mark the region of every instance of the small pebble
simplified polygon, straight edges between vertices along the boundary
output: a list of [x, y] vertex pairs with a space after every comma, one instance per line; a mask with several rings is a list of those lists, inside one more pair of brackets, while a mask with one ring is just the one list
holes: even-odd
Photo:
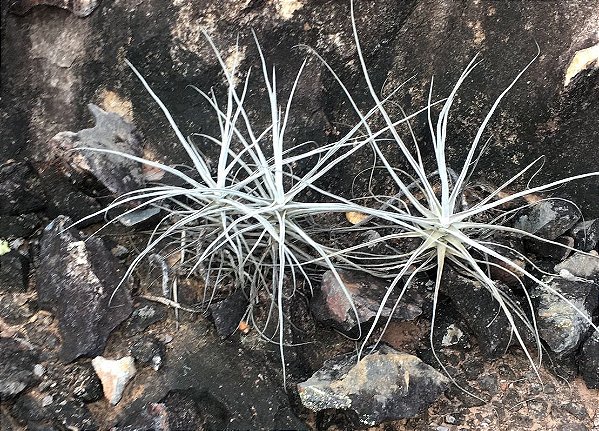
[[33, 369], [33, 372], [36, 377], [40, 377], [44, 375], [46, 371], [45, 367], [41, 364], [36, 364]]
[[120, 401], [127, 383], [133, 378], [136, 373], [136, 369], [134, 363], [134, 358], [130, 356], [124, 357], [118, 360], [113, 360], [107, 359], [101, 356], [92, 359], [92, 365], [102, 384], [104, 395], [112, 405], [116, 405]]

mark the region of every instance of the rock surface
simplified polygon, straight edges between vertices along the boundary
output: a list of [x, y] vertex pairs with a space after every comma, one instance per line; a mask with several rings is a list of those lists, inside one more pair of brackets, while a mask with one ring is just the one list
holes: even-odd
[[572, 228], [572, 234], [575, 240], [575, 248], [584, 251], [590, 251], [596, 248], [599, 241], [599, 219], [593, 219], [587, 220], [578, 224]]
[[0, 400], [9, 399], [17, 395], [30, 386], [38, 379], [34, 372], [34, 368], [39, 360], [39, 354], [23, 343], [14, 339], [2, 337], [0, 339]]
[[122, 266], [104, 245], [100, 239], [90, 238], [84, 242], [73, 228], [65, 230], [71, 223], [70, 219], [62, 216], [53, 221], [45, 228], [40, 245], [40, 261], [37, 278], [37, 289], [40, 306], [56, 313], [62, 340], [61, 359], [67, 362], [71, 361], [82, 355], [93, 355], [101, 353], [112, 330], [128, 317], [132, 309], [131, 300], [125, 283], [115, 291], [124, 273]]
[[576, 253], [554, 267], [555, 272], [559, 274], [563, 270], [576, 277], [580, 277], [588, 279], [592, 279], [599, 276], [599, 254], [593, 250], [587, 255], [579, 253]]
[[449, 379], [414, 356], [399, 352], [387, 346], [381, 346], [377, 351], [364, 357], [358, 362], [355, 354], [346, 354], [328, 361], [310, 379], [297, 385], [303, 405], [315, 411], [332, 408], [355, 411], [363, 424], [372, 425], [388, 420], [414, 417], [426, 409], [445, 390]]
[[19, 292], [24, 293], [27, 289], [27, 282], [29, 270], [29, 261], [17, 251], [13, 250], [5, 254], [0, 255], [0, 285], [2, 285], [5, 291], [12, 292]]
[[116, 360], [107, 359], [101, 356], [92, 359], [92, 365], [102, 384], [104, 395], [111, 405], [116, 405], [120, 401], [126, 386], [135, 375], [137, 371], [134, 364], [134, 358], [129, 356]]
[[538, 329], [540, 336], [554, 353], [564, 356], [575, 351], [586, 332], [590, 327], [590, 320], [599, 303], [599, 287], [594, 283], [568, 280], [559, 278], [545, 279], [546, 284], [552, 289], [558, 292], [576, 306], [577, 310], [546, 288], [542, 286], [537, 286], [529, 293], [536, 303], [536, 313]]
[[[328, 322], [345, 331], [350, 331], [356, 328], [359, 323], [363, 324], [374, 318], [386, 293], [389, 283], [379, 279], [340, 269], [338, 273], [353, 302], [357, 312], [357, 318], [345, 293], [342, 285], [338, 282], [331, 270], [323, 274], [321, 285], [312, 298], [311, 307], [316, 318], [324, 322]], [[422, 286], [419, 282], [414, 282], [412, 286], [407, 289], [396, 309], [393, 308], [403, 287], [402, 282], [397, 285], [381, 311], [381, 318], [384, 322], [392, 313], [393, 319], [406, 320], [412, 320], [422, 314], [423, 296], [419, 291]]]
[[210, 305], [209, 309], [218, 333], [223, 339], [233, 334], [238, 329], [239, 325], [247, 310], [248, 305], [248, 301], [244, 293], [240, 290], [238, 290], [222, 301]]
[[566, 200], [560, 199], [551, 199], [547, 200], [543, 200], [528, 208], [525, 213], [517, 217], [514, 227], [549, 240], [554, 240], [574, 226], [581, 216], [580, 211], [574, 204]]
[[599, 389], [599, 333], [595, 333], [586, 340], [583, 345], [579, 368], [582, 376], [586, 384], [589, 389]]

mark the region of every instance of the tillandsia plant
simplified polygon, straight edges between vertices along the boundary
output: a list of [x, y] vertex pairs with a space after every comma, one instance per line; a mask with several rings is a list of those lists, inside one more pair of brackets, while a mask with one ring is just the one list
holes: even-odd
[[[270, 70], [254, 34], [260, 59], [263, 84], [267, 94], [271, 117], [268, 127], [259, 131], [246, 110], [250, 77], [249, 70], [240, 86], [237, 76], [237, 65], [228, 67], [209, 36], [204, 34], [221, 66], [225, 79], [226, 95], [224, 104], [220, 103], [214, 90], [207, 92], [192, 86], [211, 107], [220, 132], [218, 136], [195, 134], [186, 139], [167, 108], [135, 67], [127, 61], [129, 66], [161, 109], [192, 163], [191, 167], [185, 170], [117, 151], [92, 148], [77, 148], [83, 151], [92, 151], [125, 157], [169, 174], [174, 181], [150, 186], [122, 195], [103, 210], [88, 217], [119, 208], [126, 208], [111, 223], [133, 212], [148, 207], [159, 207], [165, 214], [154, 230], [145, 248], [133, 259], [121, 283], [131, 276], [136, 267], [159, 249], [178, 256], [178, 266], [203, 280], [206, 304], [210, 303], [218, 289], [226, 285], [245, 290], [250, 304], [245, 317], [260, 334], [279, 345], [285, 377], [283, 300], [287, 289], [292, 295], [299, 283], [306, 283], [312, 288], [309, 272], [314, 267], [330, 269], [343, 287], [337, 269], [342, 268], [364, 271], [355, 255], [362, 254], [358, 249], [339, 250], [315, 239], [313, 218], [324, 214], [366, 211], [365, 207], [319, 188], [315, 183], [333, 168], [370, 143], [373, 136], [358, 133], [370, 116], [378, 112], [374, 109], [364, 115], [361, 121], [344, 136], [332, 143], [320, 146], [303, 143], [290, 148], [285, 147], [287, 130], [293, 98], [306, 62], [301, 65], [285, 105], [279, 105], [275, 69]], [[253, 314], [254, 305], [265, 299], [271, 303], [268, 316], [261, 329]], [[218, 148], [218, 163], [212, 168], [208, 159], [193, 140], [203, 140], [203, 144]], [[277, 333], [269, 337], [265, 331], [274, 315], [276, 319]], [[303, 195], [309, 190], [320, 196], [317, 200], [307, 200]], [[305, 173], [297, 176], [292, 169], [301, 164]], [[424, 110], [401, 119], [398, 123], [403, 123]], [[345, 294], [351, 303], [351, 296], [346, 289]], [[353, 313], [358, 313], [352, 301]]]
[[[448, 97], [440, 102], [432, 101], [432, 82], [427, 107], [394, 120], [386, 107], [400, 86], [382, 100], [373, 85], [360, 47], [352, 2], [351, 19], [358, 57], [368, 90], [374, 102], [373, 109], [362, 113], [350, 92], [328, 64], [316, 54], [341, 86], [358, 117], [356, 125], [336, 141], [321, 146], [304, 143], [290, 148], [286, 147], [293, 98], [306, 62], [301, 66], [285, 104], [280, 104], [274, 67], [270, 70], [255, 36], [271, 118], [268, 127], [260, 130], [246, 109], [249, 96], [250, 71], [239, 83], [237, 65], [228, 67], [209, 36], [205, 35], [215, 54], [224, 75], [226, 92], [224, 103], [220, 102], [216, 92], [194, 88], [211, 107], [220, 133], [216, 136], [201, 134], [185, 137], [164, 104], [133, 65], [128, 64], [165, 115], [193, 165], [186, 170], [111, 150], [79, 149], [119, 155], [165, 172], [178, 182], [151, 185], [119, 197], [105, 209], [126, 208], [125, 212], [112, 221], [139, 209], [152, 206], [162, 209], [164, 215], [143, 250], [135, 257], [123, 279], [128, 278], [142, 261], [157, 250], [171, 245], [170, 253], [179, 253], [179, 265], [186, 264], [187, 274], [200, 276], [205, 284], [206, 303], [223, 284], [245, 290], [250, 303], [246, 317], [259, 332], [279, 346], [285, 377], [283, 304], [287, 285], [292, 292], [300, 283], [312, 284], [311, 268], [330, 269], [343, 289], [337, 269], [344, 268], [365, 272], [392, 280], [374, 322], [363, 341], [360, 353], [364, 350], [393, 291], [401, 289], [394, 307], [400, 306], [402, 298], [414, 278], [425, 271], [436, 268], [433, 311], [430, 337], [432, 344], [439, 293], [445, 268], [449, 265], [483, 285], [498, 303], [509, 322], [515, 336], [535, 369], [541, 358], [541, 343], [534, 318], [497, 286], [485, 268], [498, 266], [518, 279], [530, 308], [531, 304], [523, 279], [528, 279], [550, 291], [575, 309], [597, 330], [590, 317], [532, 272], [516, 264], [509, 256], [514, 254], [531, 264], [520, 252], [495, 243], [493, 236], [497, 232], [529, 237], [556, 245], [562, 245], [506, 225], [506, 221], [517, 209], [501, 212], [503, 205], [570, 181], [599, 175], [591, 173], [563, 179], [505, 196], [504, 191], [537, 165], [538, 159], [471, 206], [463, 206], [463, 197], [471, 175], [486, 144], [481, 144], [487, 125], [502, 99], [531, 64], [525, 67], [495, 101], [480, 126], [460, 170], [454, 171], [447, 164], [446, 145], [450, 108], [458, 90], [478, 63], [476, 56], [464, 71]], [[361, 150], [371, 149], [375, 159], [372, 176], [389, 175], [398, 189], [397, 195], [370, 197], [380, 205], [369, 205], [322, 190], [317, 181]], [[337, 247], [323, 241], [312, 217], [332, 213], [358, 213], [365, 217], [355, 225], [337, 230], [352, 233], [368, 229], [382, 233], [363, 243]], [[437, 169], [428, 171], [409, 121], [419, 114], [427, 114]], [[253, 305], [265, 298], [270, 301], [268, 317], [262, 327], [267, 328], [271, 316], [276, 319], [277, 333], [269, 337], [254, 318]], [[402, 171], [391, 165], [383, 150], [391, 140], [411, 171]], [[526, 346], [520, 322], [535, 335], [539, 356], [536, 362]], [[202, 144], [218, 148], [218, 162], [212, 167], [201, 150]], [[399, 251], [391, 245], [398, 240], [415, 240], [416, 246]], [[400, 134], [401, 127], [408, 127], [413, 144], [406, 144]], [[432, 112], [439, 104], [442, 108], [435, 123]], [[357, 310], [346, 288], [345, 293], [357, 318]], [[372, 251], [376, 245], [384, 245], [385, 253]], [[303, 174], [294, 173], [294, 166], [303, 165]], [[304, 195], [310, 190], [318, 197], [308, 200]]]
[[[345, 93], [362, 125], [361, 132], [365, 131], [376, 160], [373, 171], [379, 180], [384, 174], [391, 178], [399, 191], [395, 196], [372, 196], [373, 200], [382, 203], [364, 212], [364, 218], [351, 228], [339, 228], [340, 232], [348, 233], [358, 230], [377, 230], [383, 233], [370, 240], [367, 245], [385, 244], [388, 251], [392, 242], [416, 239], [416, 245], [407, 250], [397, 250], [378, 257], [375, 264], [362, 263], [362, 268], [384, 275], [392, 280], [372, 325], [361, 345], [360, 354], [364, 351], [394, 290], [401, 289], [393, 307], [397, 307], [415, 276], [436, 267], [430, 337], [431, 348], [441, 367], [445, 369], [435, 352], [433, 338], [440, 289], [444, 279], [444, 270], [449, 266], [484, 286], [491, 294], [508, 320], [513, 335], [521, 346], [537, 374], [543, 350], [525, 281], [531, 281], [574, 308], [595, 332], [599, 330], [588, 314], [554, 288], [539, 278], [536, 274], [549, 274], [536, 266], [520, 252], [496, 241], [495, 235], [515, 235], [574, 250], [562, 244], [510, 226], [506, 222], [527, 204], [518, 204], [518, 200], [572, 181], [599, 176], [599, 171], [561, 179], [514, 193], [506, 193], [507, 189], [540, 164], [542, 157], [535, 160], [502, 184], [469, 206], [464, 204], [465, 191], [469, 186], [469, 180], [489, 141], [482, 143], [487, 125], [503, 98], [535, 60], [538, 55], [520, 71], [514, 79], [495, 100], [481, 123], [460, 169], [455, 171], [449, 167], [446, 155], [448, 126], [451, 107], [457, 92], [480, 61], [477, 56], [470, 62], [445, 100], [436, 121], [433, 121], [433, 84], [431, 79], [427, 110], [428, 122], [437, 170], [431, 171], [425, 168], [418, 143], [408, 121], [406, 122], [413, 144], [407, 145], [402, 138], [399, 129], [374, 88], [360, 47], [353, 5], [351, 1], [351, 19], [356, 48], [364, 79], [377, 111], [377, 120], [381, 119], [385, 127], [377, 129], [360, 111], [352, 95], [335, 73], [329, 68]], [[524, 309], [492, 279], [488, 270], [490, 266], [510, 274], [518, 281], [530, 312]], [[409, 171], [401, 171], [390, 164], [381, 147], [381, 143], [393, 142], [408, 165]], [[522, 328], [526, 328], [535, 338], [538, 357], [535, 361], [527, 346]], [[527, 268], [517, 264], [510, 256], [515, 256], [527, 263]], [[505, 210], [506, 204], [516, 204], [515, 208]]]

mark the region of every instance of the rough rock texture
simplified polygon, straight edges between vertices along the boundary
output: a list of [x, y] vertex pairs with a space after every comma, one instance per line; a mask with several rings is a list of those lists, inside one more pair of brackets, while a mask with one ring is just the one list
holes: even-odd
[[0, 256], [0, 286], [2, 286], [4, 291], [13, 292], [25, 292], [27, 289], [27, 280], [29, 268], [29, 261], [17, 251], [13, 250]]
[[310, 409], [317, 411], [331, 408], [356, 411], [361, 422], [372, 425], [388, 420], [414, 417], [426, 409], [446, 388], [448, 381], [446, 377], [414, 356], [399, 352], [387, 346], [381, 346], [377, 351], [364, 357], [358, 362], [355, 354], [348, 354], [337, 357], [329, 361], [307, 381], [298, 384], [299, 393], [303, 404]]
[[555, 266], [556, 273], [560, 273], [563, 269], [573, 276], [589, 279], [599, 277], [599, 254], [594, 250], [588, 255], [577, 253]]
[[[315, 317], [319, 320], [331, 323], [342, 330], [349, 331], [355, 328], [360, 323], [365, 323], [374, 318], [386, 293], [389, 283], [379, 279], [339, 269], [338, 273], [354, 304], [357, 312], [357, 318], [342, 287], [335, 277], [331, 270], [324, 272], [320, 287], [315, 293], [311, 303], [311, 307]], [[388, 299], [381, 313], [381, 319], [385, 320], [392, 314], [394, 319], [411, 320], [422, 314], [423, 295], [419, 291], [422, 286], [419, 282], [415, 282], [411, 287], [407, 289], [398, 306], [393, 310], [404, 284], [398, 284]]]
[[33, 384], [38, 378], [34, 372], [34, 368], [39, 360], [39, 354], [24, 343], [14, 339], [2, 337], [0, 340], [0, 399], [5, 400], [15, 396]]
[[[85, 107], [88, 102], [136, 120], [139, 130], [144, 133], [149, 151], [159, 157], [188, 163], [161, 113], [124, 64], [125, 57], [138, 67], [181, 125], [184, 134], [213, 132], [219, 128], [200, 97], [186, 86], [193, 83], [203, 90], [218, 89], [223, 80], [217, 62], [199, 31], [205, 28], [229, 61], [239, 35], [241, 71], [256, 65], [258, 56], [249, 30], [254, 29], [269, 61], [276, 64], [281, 93], [287, 95], [306, 51], [296, 47], [303, 44], [316, 48], [327, 60], [354, 94], [359, 106], [373, 106], [361, 77], [350, 30], [349, 1], [223, 1], [216, 0], [167, 2], [151, 0], [134, 7], [122, 2], [103, 2], [85, 20], [57, 8], [34, 7], [25, 17], [8, 13], [9, 2], [2, 2], [2, 57], [15, 60], [1, 62], [2, 88], [0, 126], [4, 132], [0, 159], [45, 156], [48, 139], [61, 131], [87, 127]], [[444, 97], [476, 52], [485, 60], [472, 74], [472, 82], [459, 93], [448, 131], [449, 163], [457, 168], [492, 101], [536, 52], [535, 41], [539, 42], [541, 55], [503, 103], [489, 125], [490, 151], [479, 161], [479, 172], [497, 185], [543, 153], [548, 158], [539, 180], [596, 170], [599, 155], [594, 151], [599, 137], [598, 114], [593, 107], [598, 86], [596, 62], [579, 58], [599, 43], [594, 27], [599, 13], [593, 2], [566, 2], [555, 0], [529, 3], [495, 2], [444, 3], [430, 0], [356, 2], [357, 24], [375, 90], [385, 93], [415, 75], [396, 99], [408, 113], [426, 103], [431, 75], [435, 75], [434, 98]], [[322, 143], [358, 121], [341, 90], [320, 62], [311, 60], [299, 84], [290, 129], [296, 143], [311, 139]], [[338, 188], [349, 190], [355, 175], [371, 165], [372, 155], [367, 151], [352, 163], [335, 171], [324, 181]], [[566, 186], [587, 215], [599, 197], [595, 179]], [[265, 126], [269, 120], [262, 97], [252, 97], [251, 117]], [[420, 142], [430, 142], [424, 117], [413, 125]], [[368, 175], [362, 175], [355, 186], [365, 189]], [[257, 93], [258, 78], [250, 86], [250, 95]], [[423, 144], [424, 157], [430, 157], [430, 148]]]
[[588, 388], [593, 389], [599, 389], [599, 333], [597, 333], [587, 339], [583, 345], [579, 368], [582, 376]]
[[[483, 353], [490, 357], [496, 357], [503, 354], [513, 340], [509, 321], [501, 309], [499, 304], [488, 290], [478, 282], [464, 277], [453, 271], [446, 271], [442, 288], [443, 293], [449, 296], [456, 309], [470, 328], [476, 337]], [[496, 286], [509, 296], [509, 290], [500, 283]]]
[[104, 395], [111, 405], [116, 405], [120, 401], [126, 386], [135, 375], [137, 371], [134, 364], [134, 358], [130, 356], [124, 357], [117, 360], [107, 359], [101, 356], [92, 359], [92, 365], [102, 384]]
[[549, 240], [554, 240], [574, 226], [581, 216], [580, 211], [573, 203], [562, 199], [552, 200], [541, 201], [530, 207], [522, 214], [517, 217], [514, 227], [536, 235]]
[[70, 218], [60, 217], [53, 221], [45, 228], [40, 245], [40, 261], [37, 277], [37, 289], [40, 306], [51, 310], [57, 315], [62, 341], [61, 358], [65, 361], [71, 361], [82, 355], [92, 355], [101, 353], [112, 330], [128, 317], [132, 310], [131, 300], [125, 284], [115, 291], [121, 279], [124, 270], [119, 262], [104, 245], [100, 239], [90, 238], [84, 242], [73, 228], [63, 230], [71, 224]]
[[575, 248], [584, 251], [590, 251], [596, 248], [596, 247], [599, 242], [599, 219], [591, 219], [580, 223], [573, 227], [571, 232], [575, 240]]
[[577, 347], [590, 326], [589, 320], [593, 315], [599, 301], [599, 287], [594, 283], [556, 278], [544, 280], [548, 286], [562, 295], [578, 308], [578, 311], [555, 294], [542, 286], [536, 286], [531, 292], [531, 297], [536, 300], [536, 309], [537, 323], [540, 336], [554, 353], [562, 356], [573, 352]]
[[142, 154], [141, 144], [135, 130], [135, 126], [128, 122], [118, 114], [106, 112], [94, 104], [89, 104], [88, 108], [93, 115], [96, 124], [93, 128], [81, 130], [77, 133], [69, 132], [60, 132], [50, 140], [48, 144], [72, 169], [89, 172], [94, 176], [110, 191], [118, 195], [141, 188], [143, 183], [140, 163], [121, 156], [89, 150], [76, 150], [80, 148], [90, 148], [100, 150], [122, 152], [139, 158]]
[[223, 339], [229, 336], [238, 329], [240, 322], [247, 310], [248, 301], [243, 291], [239, 290], [220, 302], [211, 304], [209, 307], [210, 312], [215, 324], [216, 330]]
[[85, 17], [91, 14], [98, 6], [101, 0], [13, 0], [10, 4], [9, 10], [13, 13], [21, 15], [26, 14], [32, 8], [39, 5], [54, 6], [68, 10], [78, 17]]

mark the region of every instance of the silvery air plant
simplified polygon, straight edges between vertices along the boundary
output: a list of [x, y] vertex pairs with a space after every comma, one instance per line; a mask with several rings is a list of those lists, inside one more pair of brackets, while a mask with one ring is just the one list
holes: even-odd
[[[300, 282], [312, 288], [313, 274], [329, 269], [342, 287], [339, 268], [364, 272], [391, 280], [373, 324], [365, 335], [359, 330], [360, 354], [364, 354], [390, 297], [399, 290], [394, 307], [401, 307], [402, 298], [418, 275], [436, 269], [430, 339], [432, 345], [438, 298], [445, 268], [449, 266], [484, 286], [499, 305], [536, 373], [543, 351], [524, 280], [529, 279], [572, 307], [597, 332], [590, 316], [537, 276], [540, 270], [517, 250], [493, 242], [494, 234], [507, 234], [531, 238], [558, 246], [564, 246], [507, 225], [506, 221], [522, 206], [503, 211], [507, 204], [571, 181], [599, 175], [595, 172], [566, 178], [513, 193], [505, 191], [537, 166], [539, 158], [519, 171], [515, 175], [472, 205], [463, 205], [464, 194], [477, 163], [488, 141], [482, 142], [486, 127], [499, 104], [532, 62], [522, 70], [494, 102], [479, 127], [461, 168], [453, 171], [446, 162], [446, 143], [450, 109], [458, 90], [479, 62], [477, 56], [470, 62], [445, 100], [432, 101], [432, 79], [427, 105], [419, 111], [393, 119], [387, 107], [392, 96], [401, 90], [401, 86], [381, 100], [372, 84], [360, 46], [352, 3], [351, 18], [358, 59], [374, 106], [368, 111], [361, 111], [348, 89], [323, 58], [314, 53], [337, 81], [357, 115], [356, 125], [334, 142], [323, 145], [302, 144], [287, 146], [294, 94], [306, 62], [299, 69], [287, 101], [279, 101], [275, 67], [269, 68], [254, 34], [261, 65], [261, 81], [268, 97], [271, 121], [268, 127], [259, 130], [246, 110], [250, 72], [241, 80], [236, 66], [228, 67], [209, 36], [204, 34], [222, 68], [227, 93], [221, 101], [214, 92], [194, 88], [211, 108], [220, 133], [215, 136], [196, 134], [186, 139], [163, 103], [135, 67], [127, 62], [165, 115], [191, 163], [191, 171], [110, 150], [82, 149], [119, 155], [163, 171], [178, 181], [154, 185], [120, 196], [103, 211], [125, 206], [126, 211], [115, 219], [145, 207], [159, 207], [165, 215], [154, 230], [145, 248], [135, 257], [122, 281], [126, 280], [143, 260], [169, 243], [180, 256], [179, 264], [186, 262], [187, 274], [202, 278], [207, 303], [224, 284], [245, 291], [250, 303], [244, 318], [267, 339], [278, 344], [285, 377], [284, 298], [291, 297]], [[371, 150], [377, 163], [370, 176], [390, 176], [398, 193], [388, 197], [366, 196], [362, 199], [349, 199], [322, 189], [316, 183], [339, 164], [347, 163], [359, 150]], [[322, 240], [314, 218], [336, 214], [362, 214], [358, 224], [335, 229], [347, 234], [380, 228], [381, 234], [365, 242], [348, 246], [334, 246]], [[437, 169], [428, 171], [409, 121], [418, 115], [427, 115]], [[517, 278], [526, 299], [528, 311], [498, 287], [487, 271], [490, 264]], [[392, 166], [382, 148], [389, 149], [389, 141], [405, 160], [408, 171]], [[407, 250], [375, 253], [376, 245], [386, 244], [406, 240], [416, 245]], [[218, 162], [213, 167], [194, 139], [218, 149]], [[259, 322], [254, 316], [255, 304], [266, 302], [269, 317]], [[537, 355], [535, 360], [527, 345], [523, 328], [535, 336]], [[531, 272], [507, 256], [518, 256], [536, 270]], [[265, 328], [276, 321], [277, 333], [269, 337]], [[357, 312], [347, 288], [344, 292], [358, 321]], [[399, 132], [408, 128], [411, 142], [404, 141]], [[294, 168], [301, 165], [303, 174], [294, 174]]]

